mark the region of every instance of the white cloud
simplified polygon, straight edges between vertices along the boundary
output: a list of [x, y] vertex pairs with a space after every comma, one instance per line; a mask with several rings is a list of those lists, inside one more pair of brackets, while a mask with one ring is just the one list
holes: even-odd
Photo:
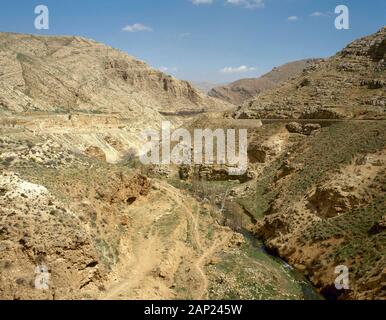
[[229, 74], [238, 73], [242, 73], [254, 71], [257, 69], [253, 67], [249, 67], [247, 66], [243, 65], [239, 67], [226, 67], [220, 70], [221, 73]]
[[287, 20], [292, 21], [297, 21], [298, 20], [298, 16], [291, 16], [287, 18], [289, 19]]
[[262, 8], [265, 6], [264, 1], [265, 0], [226, 0], [226, 3], [236, 5], [242, 6], [249, 9], [258, 8]]
[[140, 23], [136, 23], [132, 25], [128, 25], [123, 28], [122, 31], [129, 32], [141, 32], [145, 31], [149, 32], [153, 31], [153, 29]]
[[[234, 5], [241, 6], [245, 8], [251, 9], [256, 8], [263, 8], [264, 6], [264, 0], [223, 0], [226, 2], [225, 3]], [[214, 2], [214, 0], [191, 0], [192, 3], [196, 5], [207, 4], [213, 4]]]
[[311, 17], [327, 17], [331, 15], [331, 13], [329, 12], [324, 12], [316, 11], [310, 14]]
[[191, 0], [194, 5], [208, 4], [212, 4], [213, 2], [213, 0]]
[[312, 15], [309, 16], [316, 17], [321, 16], [324, 14], [322, 12], [316, 11], [310, 14]]

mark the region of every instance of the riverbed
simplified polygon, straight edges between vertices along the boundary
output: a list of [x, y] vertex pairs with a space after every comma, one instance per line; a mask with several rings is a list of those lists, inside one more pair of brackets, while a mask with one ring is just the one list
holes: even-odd
[[268, 252], [263, 242], [251, 234], [248, 230], [244, 229], [242, 233], [245, 239], [252, 248], [260, 253], [266, 255], [266, 258], [271, 259], [279, 263], [282, 267], [288, 271], [288, 273], [293, 280], [301, 289], [303, 296], [303, 300], [325, 300], [323, 296], [315, 289], [310, 281], [302, 274], [291, 266], [286, 262], [280, 258]]

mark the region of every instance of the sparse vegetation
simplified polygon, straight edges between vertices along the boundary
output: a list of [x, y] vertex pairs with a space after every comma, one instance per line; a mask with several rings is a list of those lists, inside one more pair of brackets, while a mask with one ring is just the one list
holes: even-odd
[[[384, 28], [374, 36], [361, 39], [330, 59], [297, 62], [276, 69], [256, 82], [249, 79], [250, 89], [232, 87], [233, 97], [222, 96], [227, 101], [248, 96], [252, 99], [235, 109], [227, 103], [201, 95], [186, 82], [172, 79], [121, 52], [86, 39], [74, 37], [40, 37], [8, 33], [1, 35], [2, 61], [0, 96], [0, 206], [3, 210], [0, 225], [0, 298], [11, 299], [94, 299], [137, 298], [166, 299], [292, 299], [319, 298], [300, 274], [267, 251], [275, 252], [311, 279], [322, 291], [332, 285], [329, 274], [338, 263], [350, 266], [351, 289], [344, 298], [383, 298], [386, 243], [385, 153], [386, 137], [383, 54], [385, 32]], [[143, 165], [137, 155], [143, 141], [139, 133], [146, 127], [155, 128], [170, 116], [191, 131], [197, 128], [248, 129], [250, 165], [246, 174], [231, 181], [226, 166], [181, 166]], [[35, 290], [30, 276], [39, 263], [47, 264], [54, 286], [46, 291]], [[286, 126], [283, 119], [291, 119], [292, 125]], [[252, 233], [264, 239], [264, 246]], [[310, 66], [305, 70], [298, 69], [299, 65]]]
[[[386, 147], [386, 125], [384, 121], [366, 123], [348, 122], [335, 124], [325, 128], [318, 134], [307, 140], [300, 141], [292, 147], [290, 151], [291, 157], [291, 163], [301, 165], [302, 169], [292, 174], [283, 187], [280, 195], [283, 200], [288, 204], [301, 197], [312, 187], [323, 181], [327, 176], [341, 167], [352, 162], [355, 156], [359, 154], [367, 154]], [[257, 184], [256, 193], [257, 207], [255, 211], [257, 218], [262, 217], [270, 208], [274, 199], [278, 198], [280, 190], [273, 187], [279, 171], [287, 157], [283, 155], [270, 166], [266, 168]]]

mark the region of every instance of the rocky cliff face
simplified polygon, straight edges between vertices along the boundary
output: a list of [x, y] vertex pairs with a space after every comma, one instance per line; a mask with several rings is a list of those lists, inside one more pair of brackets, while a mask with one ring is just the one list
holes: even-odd
[[375, 119], [384, 113], [386, 106], [386, 85], [385, 81], [386, 75], [385, 49], [386, 27], [370, 36], [355, 41], [334, 56], [304, 70], [301, 75], [287, 82], [279, 88], [261, 94], [251, 101], [247, 102], [236, 111], [234, 116], [238, 118], [269, 118], [286, 119], [290, 118], [325, 119], [354, 118]]
[[288, 63], [273, 69], [272, 71], [258, 78], [242, 79], [227, 85], [214, 88], [209, 92], [209, 96], [215, 97], [235, 105], [239, 105], [263, 92], [277, 87], [282, 83], [298, 75], [306, 68], [319, 61], [316, 59], [307, 59]]
[[0, 109], [2, 113], [26, 112], [31, 111], [66, 112], [82, 111], [89, 113], [119, 113], [134, 119], [139, 116], [147, 117], [151, 120], [157, 119], [159, 111], [176, 112], [183, 110], [194, 110], [224, 108], [225, 104], [207, 97], [196, 90], [186, 81], [180, 81], [159, 71], [152, 69], [144, 63], [131, 57], [124, 53], [94, 41], [78, 37], [49, 37], [4, 33], [0, 33], [0, 40]]

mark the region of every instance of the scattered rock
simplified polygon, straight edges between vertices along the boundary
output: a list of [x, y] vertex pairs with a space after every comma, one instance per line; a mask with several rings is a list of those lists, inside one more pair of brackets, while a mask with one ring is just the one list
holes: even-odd
[[312, 123], [303, 125], [297, 122], [292, 122], [288, 124], [287, 123], [286, 129], [291, 133], [296, 133], [306, 135], [311, 135], [312, 133], [321, 129], [321, 125], [319, 124]]

